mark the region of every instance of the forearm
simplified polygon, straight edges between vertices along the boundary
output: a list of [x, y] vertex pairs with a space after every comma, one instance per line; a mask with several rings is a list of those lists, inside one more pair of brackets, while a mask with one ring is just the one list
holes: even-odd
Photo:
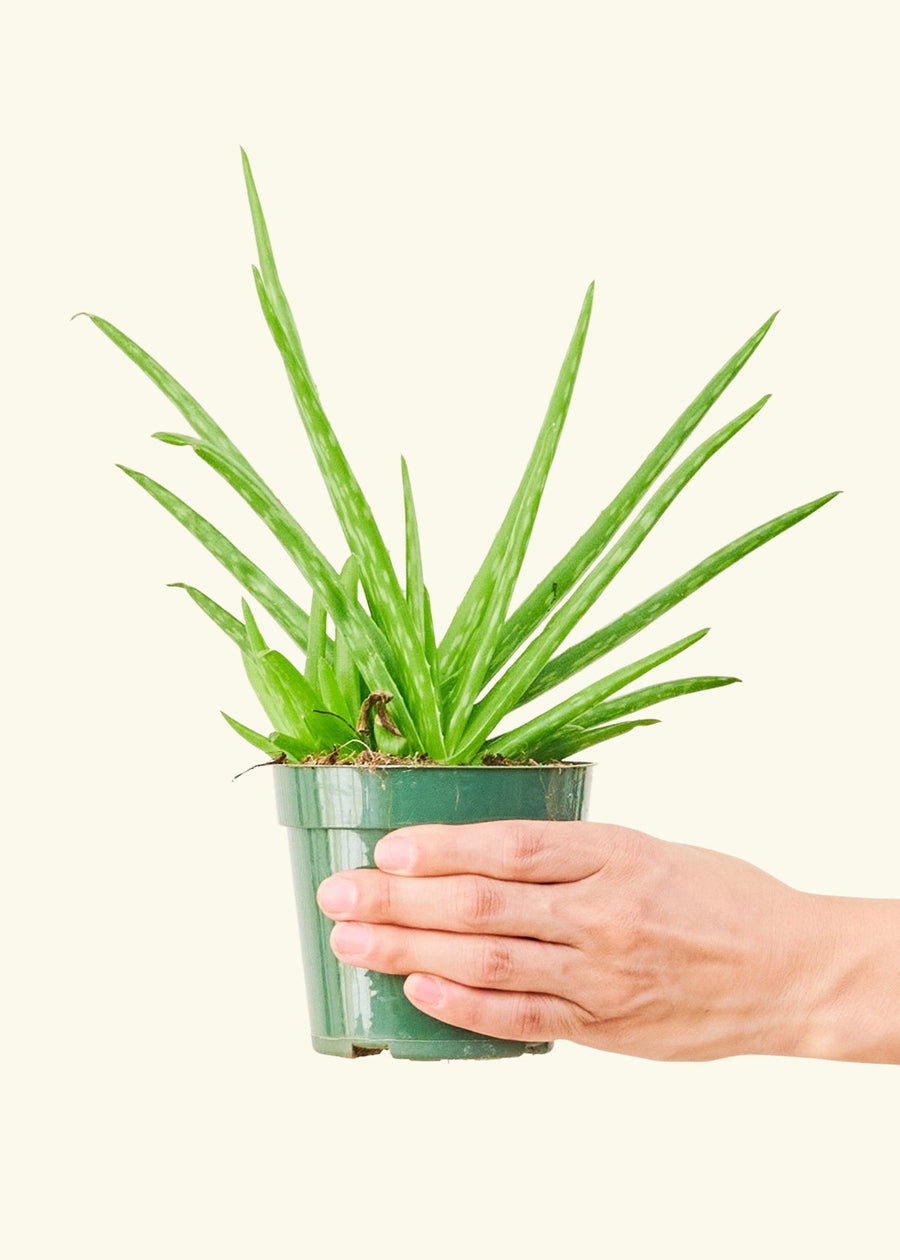
[[862, 1062], [900, 1064], [900, 901], [817, 896], [810, 901], [813, 927], [808, 939], [804, 989], [808, 998], [793, 1054], [807, 1057]]

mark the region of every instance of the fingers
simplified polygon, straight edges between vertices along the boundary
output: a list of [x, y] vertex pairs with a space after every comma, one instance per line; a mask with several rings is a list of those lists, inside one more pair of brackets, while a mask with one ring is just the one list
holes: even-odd
[[433, 973], [473, 987], [560, 993], [572, 986], [572, 975], [577, 965], [578, 952], [569, 946], [508, 937], [469, 935], [424, 930], [414, 931], [393, 926], [343, 922], [335, 925], [331, 937], [331, 947], [340, 961], [386, 974], [407, 975], [419, 971]]
[[540, 884], [523, 884], [470, 875], [402, 879], [377, 870], [359, 869], [332, 876], [320, 885], [317, 896], [319, 906], [330, 918], [421, 928], [438, 928], [446, 931], [529, 937], [547, 941], [574, 943], [575, 930], [567, 933], [564, 914], [559, 906], [560, 897], [554, 888]]
[[585, 1021], [584, 1013], [575, 1005], [560, 997], [538, 992], [507, 992], [473, 988], [443, 978], [417, 973], [409, 976], [404, 985], [404, 992], [411, 1003], [424, 1012], [443, 1022], [494, 1037], [527, 1042], [547, 1041], [557, 1038], [574, 1037]]
[[429, 876], [463, 873], [481, 874], [498, 879], [535, 883], [566, 882], [584, 878], [602, 869], [630, 833], [605, 824], [513, 820], [459, 825], [425, 825], [400, 829], [384, 837], [375, 847], [375, 861], [381, 869], [395, 874]]

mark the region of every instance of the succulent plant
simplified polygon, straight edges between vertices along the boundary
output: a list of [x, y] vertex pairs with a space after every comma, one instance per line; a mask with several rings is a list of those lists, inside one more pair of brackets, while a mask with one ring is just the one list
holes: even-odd
[[258, 253], [253, 272], [258, 299], [286, 370], [291, 391], [351, 554], [339, 572], [205, 409], [161, 365], [114, 325], [96, 315], [88, 316], [173, 402], [193, 433], [159, 432], [155, 438], [190, 449], [229, 484], [274, 534], [312, 591], [308, 611], [193, 508], [156, 481], [128, 467], [122, 470], [181, 522], [228, 570], [304, 656], [302, 668], [281, 651], [269, 646], [246, 597], [237, 617], [195, 587], [176, 582], [235, 643], [272, 731], [265, 735], [224, 714], [237, 733], [275, 760], [301, 762], [308, 757], [352, 761], [378, 750], [447, 764], [563, 759], [656, 720], [632, 716], [670, 698], [730, 684], [732, 677], [692, 676], [627, 690], [629, 685], [690, 647], [708, 632], [702, 628], [590, 683], [535, 717], [498, 732], [508, 715], [601, 659], [729, 566], [808, 516], [835, 496], [828, 494], [779, 515], [720, 548], [622, 615], [568, 648], [564, 643], [669, 506], [706, 462], [764, 407], [767, 394], [701, 443], [660, 482], [667, 467], [767, 334], [775, 316], [768, 318], [701, 390], [592, 524], [513, 612], [510, 606], [549, 471], [567, 414], [588, 330], [594, 289], [589, 286], [537, 440], [504, 520], [440, 642], [434, 628], [409, 472], [401, 460], [405, 521], [405, 572], [402, 586], [379, 527], [323, 409], [278, 272], [250, 164], [241, 151]]

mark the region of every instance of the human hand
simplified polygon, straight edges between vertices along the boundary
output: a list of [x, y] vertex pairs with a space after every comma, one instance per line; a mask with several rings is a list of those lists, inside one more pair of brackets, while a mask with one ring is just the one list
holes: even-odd
[[383, 838], [374, 850], [378, 869], [344, 871], [321, 884], [318, 897], [323, 912], [337, 921], [330, 942], [343, 963], [406, 976], [405, 993], [415, 1006], [440, 1020], [492, 1036], [529, 1041], [565, 1038], [595, 1047], [653, 1059], [703, 1060], [745, 1053], [814, 1053], [807, 1040], [823, 990], [818, 962], [826, 929], [823, 903], [834, 900], [800, 893], [737, 858], [691, 846], [669, 843], [620, 827], [578, 822], [517, 822], [407, 827]]

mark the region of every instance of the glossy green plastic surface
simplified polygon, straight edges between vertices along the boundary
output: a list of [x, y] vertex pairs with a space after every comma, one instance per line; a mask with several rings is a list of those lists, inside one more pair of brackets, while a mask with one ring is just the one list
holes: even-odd
[[292, 871], [299, 922], [313, 1044], [319, 1052], [351, 1058], [387, 1049], [394, 1057], [420, 1060], [501, 1058], [548, 1051], [553, 1043], [527, 1043], [490, 1038], [442, 1023], [413, 1008], [402, 992], [403, 978], [339, 964], [328, 944], [332, 923], [320, 911], [314, 897], [319, 884], [330, 874], [345, 869], [373, 866], [373, 847], [384, 834], [401, 826], [432, 822], [463, 823], [510, 819], [577, 820], [585, 815], [590, 765], [573, 763], [557, 767], [392, 766], [375, 768], [348, 766], [279, 766], [274, 768], [279, 821], [288, 828]]

